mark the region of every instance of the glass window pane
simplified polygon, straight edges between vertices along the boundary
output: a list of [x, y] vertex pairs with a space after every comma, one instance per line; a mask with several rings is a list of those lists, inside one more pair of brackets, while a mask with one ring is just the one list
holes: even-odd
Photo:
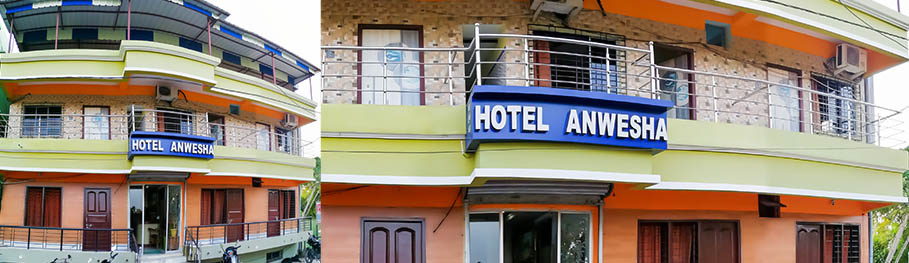
[[177, 250], [179, 247], [181, 226], [180, 225], [180, 205], [181, 201], [180, 194], [180, 186], [174, 185], [169, 185], [167, 193], [168, 206], [167, 225], [168, 232], [166, 233], [167, 237], [167, 250]]
[[469, 246], [470, 252], [470, 263], [499, 263], [499, 244], [500, 240], [499, 233], [499, 215], [496, 213], [489, 213], [487, 214], [471, 214], [469, 220], [469, 232], [470, 242]]
[[561, 246], [560, 257], [562, 263], [584, 263], [589, 262], [589, 236], [590, 216], [587, 214], [577, 214], [561, 213], [560, 230], [560, 248]]

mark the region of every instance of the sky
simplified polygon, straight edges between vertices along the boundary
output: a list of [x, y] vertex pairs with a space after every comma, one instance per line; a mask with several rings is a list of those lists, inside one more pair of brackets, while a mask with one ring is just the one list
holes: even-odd
[[[904, 112], [894, 117], [896, 122], [903, 122], [898, 128], [904, 131], [900, 137], [903, 142], [900, 147], [905, 148], [909, 139], [909, 109], [905, 108], [909, 105], [909, 85], [906, 85], [909, 80], [909, 63], [904, 63], [879, 73], [873, 76], [875, 92], [875, 104], [882, 107], [898, 110], [903, 110]], [[889, 7], [896, 9], [898, 2], [901, 6], [900, 11], [904, 14], [909, 14], [909, 10], [904, 9], [909, 7], [909, 0], [874, 0]]]
[[[248, 0], [208, 0], [213, 4], [230, 13], [227, 20], [231, 23], [257, 34], [275, 43], [315, 65], [321, 65], [320, 39], [321, 35], [320, 18], [320, 0], [297, 0], [293, 1], [281, 0], [256, 0], [254, 5]], [[321, 150], [319, 141], [320, 131], [320, 122], [316, 121], [303, 126], [300, 131], [305, 144], [312, 143], [304, 147], [304, 156], [309, 157], [319, 156]], [[320, 83], [320, 77], [317, 75], [297, 85], [298, 93], [321, 104]], [[316, 110], [321, 112], [321, 106]]]

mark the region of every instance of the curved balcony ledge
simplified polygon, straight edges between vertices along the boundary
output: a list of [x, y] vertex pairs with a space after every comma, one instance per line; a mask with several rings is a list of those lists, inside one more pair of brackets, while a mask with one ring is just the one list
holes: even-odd
[[217, 66], [222, 62], [218, 58], [176, 46], [160, 43], [144, 41], [121, 41], [120, 50], [95, 50], [81, 49], [47, 50], [5, 54], [0, 54], [0, 59], [3, 69], [0, 73], [0, 81], [18, 81], [72, 79], [105, 80], [116, 81], [128, 79], [131, 74], [144, 74], [163, 75], [200, 83], [213, 92], [249, 100], [284, 110], [314, 120], [318, 117], [314, 110], [317, 103], [267, 81]]

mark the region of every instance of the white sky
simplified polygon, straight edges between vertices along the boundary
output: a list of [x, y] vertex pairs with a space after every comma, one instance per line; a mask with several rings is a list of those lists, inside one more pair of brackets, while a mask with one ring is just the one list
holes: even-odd
[[[297, 0], [293, 1], [279, 0], [210, 0], [208, 1], [230, 13], [227, 20], [234, 24], [259, 35], [301, 57], [305, 60], [320, 67], [321, 63], [320, 40], [321, 35], [320, 18], [320, 0]], [[320, 148], [319, 138], [320, 134], [320, 121], [302, 126], [301, 131], [304, 143], [313, 142], [312, 144], [304, 148], [304, 156], [309, 157], [319, 156]], [[311, 77], [312, 89], [310, 89], [310, 80], [304, 81], [297, 85], [298, 93], [321, 104], [320, 83], [320, 76]], [[321, 106], [316, 111], [321, 112]]]
[[[909, 63], [904, 63], [874, 75], [875, 103], [879, 106], [897, 110], [904, 110], [903, 113], [895, 117], [897, 122], [902, 122], [899, 129], [906, 131], [901, 134], [901, 140], [905, 142], [909, 141], [909, 109], [905, 109], [909, 104], [909, 85], [905, 85], [909, 82]], [[905, 8], [909, 8], [909, 0], [874, 0], [895, 10], [898, 2], [901, 7], [900, 11], [904, 14], [909, 13]], [[903, 143], [900, 147], [906, 147], [908, 143]]]

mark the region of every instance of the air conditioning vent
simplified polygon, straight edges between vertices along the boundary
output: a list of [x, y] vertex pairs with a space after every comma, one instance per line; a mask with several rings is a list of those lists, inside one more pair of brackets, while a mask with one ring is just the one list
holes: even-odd
[[178, 89], [165, 86], [157, 86], [156, 89], [156, 99], [159, 100], [164, 101], [171, 102], [175, 100], [177, 96], [177, 90]]
[[836, 62], [834, 69], [834, 74], [846, 73], [851, 78], [857, 77], [865, 73], [867, 69], [867, 52], [863, 49], [846, 43], [837, 45], [835, 62]]
[[287, 113], [282, 121], [282, 125], [286, 126], [287, 127], [295, 127], [299, 124], [296, 116], [292, 114]]

